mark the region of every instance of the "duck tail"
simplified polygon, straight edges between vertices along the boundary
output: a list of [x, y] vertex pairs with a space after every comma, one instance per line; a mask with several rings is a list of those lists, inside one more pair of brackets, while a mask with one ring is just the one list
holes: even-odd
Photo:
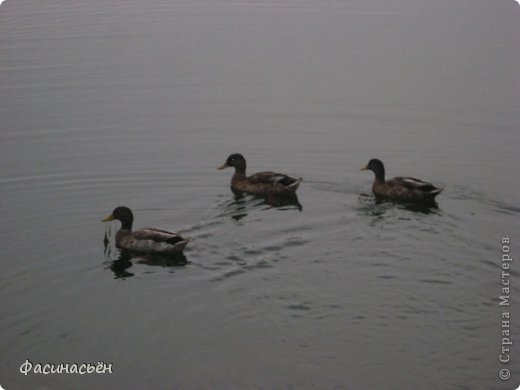
[[433, 198], [440, 194], [444, 189], [442, 188], [437, 188], [429, 192], [429, 193], [432, 197]]
[[173, 245], [176, 250], [182, 251], [190, 241], [192, 239], [186, 238], [181, 241], [179, 241]]
[[301, 177], [299, 178], [289, 185], [287, 188], [291, 188], [297, 186], [301, 183], [303, 179]]
[[292, 192], [295, 192], [298, 188], [301, 182], [302, 182], [302, 178], [300, 176], [300, 178], [296, 180], [292, 183], [286, 187], [286, 189]]

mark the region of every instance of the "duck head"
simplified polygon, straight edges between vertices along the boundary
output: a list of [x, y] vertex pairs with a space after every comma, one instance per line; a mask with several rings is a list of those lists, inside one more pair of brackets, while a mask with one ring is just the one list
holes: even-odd
[[229, 156], [224, 164], [217, 169], [221, 170], [230, 167], [234, 167], [236, 172], [245, 174], [246, 168], [246, 161], [244, 157], [240, 154], [238, 153], [234, 153]]
[[363, 170], [369, 170], [373, 172], [374, 172], [376, 179], [380, 181], [385, 181], [385, 170], [384, 165], [381, 160], [374, 158], [369, 161], [367, 165], [360, 169]]
[[102, 219], [102, 222], [106, 222], [115, 220], [119, 220], [121, 223], [121, 228], [131, 230], [133, 221], [133, 214], [131, 210], [127, 207], [123, 206], [119, 206], [114, 209], [110, 215]]

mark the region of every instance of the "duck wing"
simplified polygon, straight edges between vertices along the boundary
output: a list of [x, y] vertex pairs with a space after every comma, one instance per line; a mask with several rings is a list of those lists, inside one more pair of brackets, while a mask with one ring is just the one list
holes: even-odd
[[393, 186], [401, 186], [411, 190], [418, 190], [429, 193], [436, 192], [440, 192], [441, 190], [433, 185], [432, 183], [424, 181], [423, 180], [411, 177], [397, 177], [387, 182], [387, 183]]
[[295, 184], [302, 179], [296, 179], [284, 174], [267, 171], [268, 172], [263, 172], [257, 173], [249, 177], [248, 176], [248, 181], [252, 184], [279, 184], [285, 186], [290, 186]]
[[144, 228], [133, 232], [132, 234], [135, 239], [140, 240], [151, 240], [157, 242], [162, 242], [167, 243], [172, 245], [186, 240], [179, 235], [177, 233], [160, 229], [154, 228]]

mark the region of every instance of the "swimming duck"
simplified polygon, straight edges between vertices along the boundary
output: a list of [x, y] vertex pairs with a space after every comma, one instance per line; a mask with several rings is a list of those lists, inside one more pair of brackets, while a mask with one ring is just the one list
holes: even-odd
[[371, 170], [375, 175], [375, 180], [372, 187], [373, 193], [378, 196], [396, 200], [411, 202], [432, 202], [434, 199], [442, 190], [430, 183], [422, 180], [410, 177], [396, 177], [385, 182], [385, 169], [381, 160], [377, 159], [371, 159], [367, 165], [360, 170]]
[[246, 175], [246, 159], [240, 154], [236, 153], [230, 155], [224, 164], [217, 169], [221, 170], [230, 167], [235, 167], [235, 172], [231, 180], [231, 188], [236, 191], [249, 193], [258, 195], [283, 194], [292, 194], [297, 190], [302, 179], [296, 179], [284, 174], [269, 172], [262, 172], [254, 174], [248, 177]]
[[133, 214], [129, 207], [121, 206], [115, 208], [110, 215], [102, 219], [102, 222], [117, 220], [121, 221], [121, 228], [116, 234], [116, 247], [126, 249], [138, 252], [147, 253], [173, 254], [182, 252], [188, 241], [176, 233], [154, 228], [143, 228], [132, 232]]

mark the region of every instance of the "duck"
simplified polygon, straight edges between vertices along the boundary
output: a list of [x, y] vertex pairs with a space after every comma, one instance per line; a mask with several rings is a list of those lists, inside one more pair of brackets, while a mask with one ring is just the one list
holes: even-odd
[[387, 181], [385, 179], [385, 168], [383, 162], [376, 158], [372, 158], [367, 165], [361, 168], [361, 170], [371, 170], [375, 175], [375, 179], [372, 188], [373, 193], [377, 196], [394, 200], [408, 202], [434, 202], [434, 198], [441, 193], [443, 189], [435, 187], [433, 184], [413, 177], [396, 177]]
[[231, 189], [238, 192], [254, 194], [255, 195], [275, 195], [294, 194], [300, 185], [302, 178], [296, 179], [285, 174], [277, 173], [268, 171], [256, 173], [250, 176], [246, 176], [246, 161], [242, 154], [235, 153], [228, 156], [224, 164], [217, 169], [222, 170], [229, 167], [235, 167], [235, 172], [231, 180]]
[[134, 219], [132, 211], [127, 206], [119, 206], [114, 209], [110, 215], [102, 219], [102, 222], [117, 220], [121, 221], [121, 228], [116, 234], [116, 246], [121, 249], [125, 249], [137, 252], [169, 255], [181, 253], [187, 244], [188, 240], [173, 232], [155, 228], [143, 228], [132, 232], [133, 219]]

